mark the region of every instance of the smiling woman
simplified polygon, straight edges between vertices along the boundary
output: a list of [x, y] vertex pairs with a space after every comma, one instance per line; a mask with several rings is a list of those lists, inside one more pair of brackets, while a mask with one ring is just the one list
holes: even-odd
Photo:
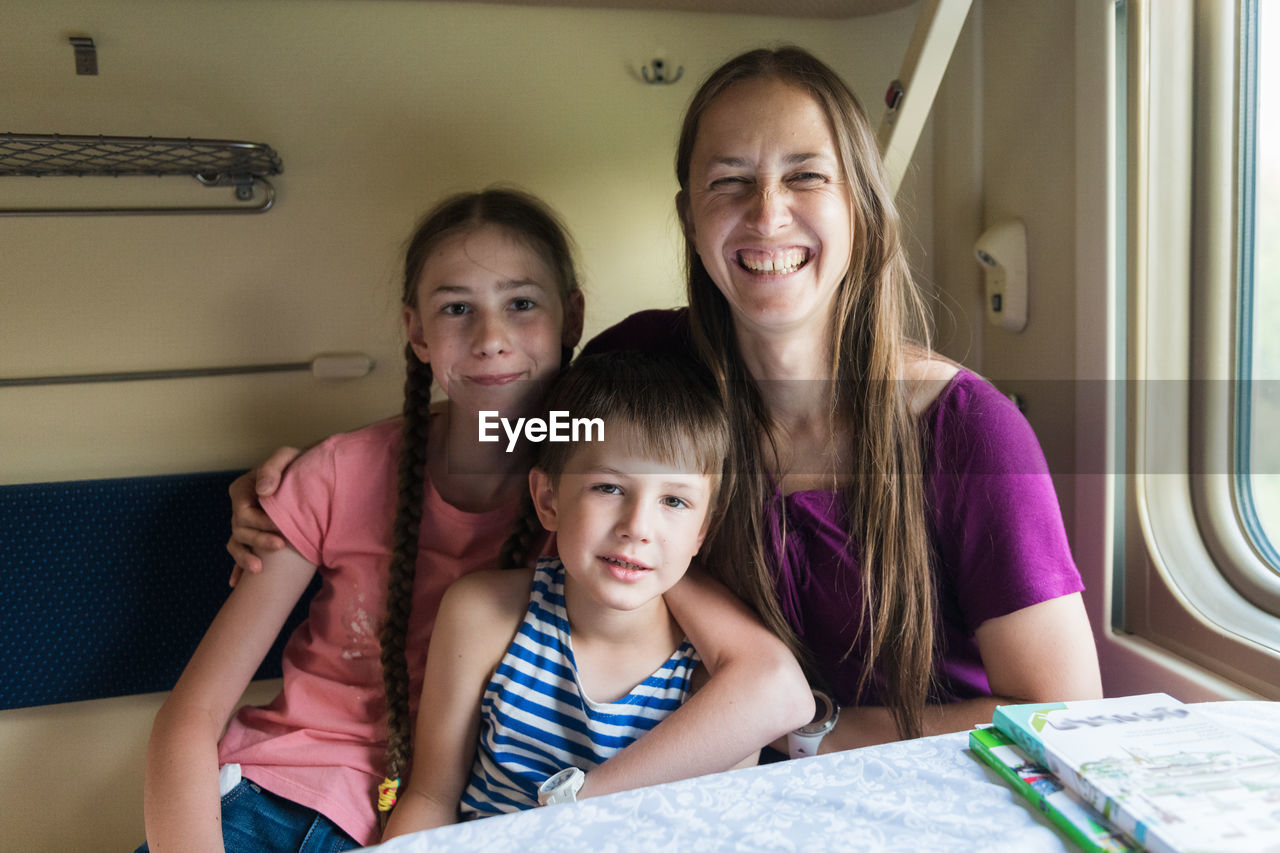
[[[817, 340], [827, 339], [837, 283], [844, 277], [849, 263], [852, 233], [850, 193], [835, 146], [832, 126], [820, 106], [788, 81], [762, 78], [739, 83], [714, 101], [703, 114], [691, 154], [681, 213], [691, 244], [728, 301], [739, 335], [752, 336], [797, 331]], [[744, 343], [743, 354], [749, 360], [758, 348]]]
[[729, 471], [735, 478], [724, 529], [705, 555], [709, 567], [751, 604], [806, 663], [811, 680], [845, 706], [822, 751], [964, 728], [988, 720], [997, 701], [1049, 701], [1100, 695], [1098, 665], [1057, 500], [1038, 442], [1019, 412], [993, 386], [929, 350], [923, 302], [908, 267], [894, 198], [867, 117], [848, 86], [826, 65], [801, 48], [742, 53], [711, 73], [690, 103], [677, 149], [678, 208], [686, 242], [688, 313], [636, 315], [588, 344], [586, 352], [632, 347], [693, 350], [714, 371], [734, 429]]

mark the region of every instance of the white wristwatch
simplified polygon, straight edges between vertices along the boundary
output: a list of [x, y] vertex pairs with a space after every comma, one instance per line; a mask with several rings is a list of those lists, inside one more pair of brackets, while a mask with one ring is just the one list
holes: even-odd
[[788, 734], [788, 745], [789, 757], [793, 759], [803, 757], [817, 755], [819, 746], [824, 737], [834, 728], [839, 714], [839, 709], [832, 697], [824, 692], [814, 689], [812, 691], [815, 701], [815, 715], [812, 722], [795, 730]]
[[554, 774], [550, 777], [538, 788], [538, 801], [540, 806], [551, 805], [576, 801], [578, 792], [585, 782], [585, 773], [577, 767], [569, 767]]

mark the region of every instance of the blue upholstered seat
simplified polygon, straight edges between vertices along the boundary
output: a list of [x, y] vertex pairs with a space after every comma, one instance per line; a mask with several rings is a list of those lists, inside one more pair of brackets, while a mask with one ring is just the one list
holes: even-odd
[[[229, 517], [228, 484], [241, 472], [215, 472], [182, 475], [0, 486], [0, 708], [13, 708], [166, 690], [171, 687], [229, 591], [230, 558], [225, 550]], [[304, 615], [310, 592], [296, 610], [256, 677], [277, 677], [283, 641]]]

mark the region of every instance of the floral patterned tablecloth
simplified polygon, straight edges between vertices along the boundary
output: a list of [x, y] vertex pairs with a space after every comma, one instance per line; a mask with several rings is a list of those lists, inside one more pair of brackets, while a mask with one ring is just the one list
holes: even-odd
[[[935, 851], [1032, 853], [1074, 851], [1038, 812], [968, 752], [966, 731], [723, 773], [431, 830], [400, 838], [371, 849], [381, 853], [422, 853], [426, 851], [534, 851], [538, 853], [648, 851]], [[1197, 707], [1280, 749], [1280, 702], [1205, 702]]]
[[1051, 827], [967, 751], [967, 733], [961, 732], [723, 773], [436, 829], [392, 840], [375, 848], [380, 853], [419, 853], [423, 851], [591, 851], [780, 851], [1007, 851], [1021, 853], [1072, 851]]

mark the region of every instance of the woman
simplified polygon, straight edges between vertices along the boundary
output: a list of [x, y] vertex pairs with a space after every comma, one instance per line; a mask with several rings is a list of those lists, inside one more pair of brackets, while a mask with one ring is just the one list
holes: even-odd
[[738, 485], [725, 526], [740, 535], [722, 537], [705, 563], [754, 607], [809, 665], [810, 678], [844, 706], [821, 752], [989, 723], [994, 704], [1101, 696], [1096, 654], [1053, 488], [1038, 443], [1017, 410], [991, 386], [912, 339], [926, 328], [924, 308], [908, 269], [897, 216], [869, 123], [851, 91], [835, 73], [804, 50], [788, 48], [746, 52], [714, 71], [690, 103], [677, 151], [678, 207], [686, 241], [689, 312], [642, 312], [601, 335], [583, 352], [626, 346], [660, 349], [689, 346], [715, 370], [729, 406], [737, 440], [733, 461]]

